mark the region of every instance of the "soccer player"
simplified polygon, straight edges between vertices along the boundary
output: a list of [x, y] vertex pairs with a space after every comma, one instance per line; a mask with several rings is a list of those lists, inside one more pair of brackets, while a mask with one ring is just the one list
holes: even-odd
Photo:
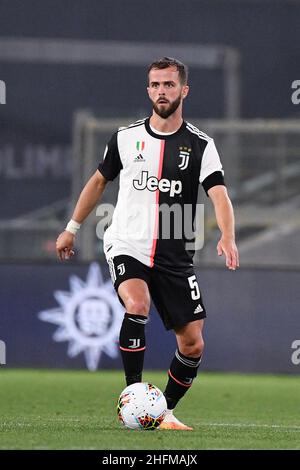
[[[204, 320], [206, 314], [193, 266], [193, 254], [186, 231], [186, 226], [193, 227], [199, 183], [213, 202], [221, 237], [217, 245], [217, 255], [225, 255], [227, 269], [234, 270], [239, 266], [238, 253], [235, 241], [233, 208], [226, 189], [221, 162], [213, 140], [194, 126], [182, 119], [183, 100], [188, 96], [187, 69], [185, 65], [173, 58], [165, 57], [152, 63], [148, 70], [148, 94], [153, 106], [152, 115], [114, 133], [107, 145], [102, 162], [83, 189], [75, 208], [73, 215], [64, 232], [57, 238], [57, 253], [60, 260], [69, 259], [74, 253], [73, 248], [77, 230], [99, 200], [108, 182], [120, 175], [118, 199], [111, 224], [104, 234], [104, 251], [108, 262], [113, 283], [120, 300], [126, 310], [120, 332], [119, 341], [127, 385], [142, 381], [143, 362], [146, 345], [145, 330], [152, 298], [166, 329], [172, 329], [176, 335], [177, 347], [168, 372], [168, 381], [164, 392], [168, 407], [167, 416], [159, 428], [164, 429], [192, 430], [173, 415], [174, 408], [191, 386], [200, 364], [204, 346], [202, 334]], [[166, 209], [179, 208], [182, 215], [187, 208], [191, 208], [190, 217], [182, 217], [179, 222]], [[180, 227], [184, 233], [178, 234]]]

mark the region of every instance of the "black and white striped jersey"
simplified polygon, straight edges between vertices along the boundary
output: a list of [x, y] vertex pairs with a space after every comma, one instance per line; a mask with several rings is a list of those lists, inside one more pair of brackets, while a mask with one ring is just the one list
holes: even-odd
[[196, 209], [199, 184], [201, 184], [206, 192], [214, 185], [225, 185], [221, 162], [213, 140], [190, 123], [184, 121], [178, 130], [171, 134], [160, 134], [150, 127], [150, 119], [147, 118], [136, 122], [128, 127], [119, 129], [112, 137], [105, 150], [103, 160], [99, 165], [98, 169], [107, 180], [112, 180], [120, 173], [118, 200], [111, 223], [104, 235], [104, 251], [107, 259], [122, 254], [131, 256], [148, 266], [176, 270], [191, 266], [194, 252], [190, 245]]

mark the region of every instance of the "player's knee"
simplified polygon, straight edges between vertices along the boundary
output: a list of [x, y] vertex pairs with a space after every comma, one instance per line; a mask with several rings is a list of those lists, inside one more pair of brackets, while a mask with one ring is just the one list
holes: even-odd
[[203, 338], [198, 338], [197, 340], [191, 341], [188, 342], [183, 345], [182, 346], [180, 352], [186, 356], [189, 357], [194, 357], [194, 358], [202, 356], [204, 349], [204, 343]]
[[148, 300], [143, 298], [139, 299], [140, 298], [133, 298], [129, 297], [126, 301], [125, 306], [127, 312], [132, 314], [136, 314], [148, 316], [150, 305]]
[[202, 356], [204, 349], [204, 342], [203, 338], [200, 338], [197, 345], [197, 357]]

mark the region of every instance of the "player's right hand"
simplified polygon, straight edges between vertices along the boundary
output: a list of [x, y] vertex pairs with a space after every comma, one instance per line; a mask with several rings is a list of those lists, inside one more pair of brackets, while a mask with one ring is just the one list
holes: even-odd
[[58, 237], [56, 243], [56, 249], [57, 255], [60, 261], [64, 261], [70, 259], [74, 254], [75, 253], [73, 249], [74, 245], [75, 237], [73, 234], [68, 231], [63, 231]]

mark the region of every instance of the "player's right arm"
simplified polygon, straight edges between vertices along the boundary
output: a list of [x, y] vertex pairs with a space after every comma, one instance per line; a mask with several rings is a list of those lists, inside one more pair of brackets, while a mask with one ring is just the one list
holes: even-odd
[[94, 208], [101, 197], [108, 181], [113, 181], [121, 171], [122, 167], [118, 146], [117, 132], [115, 132], [108, 143], [105, 149], [102, 162], [99, 165], [96, 171], [86, 184], [81, 193], [72, 216], [71, 220], [68, 224], [65, 231], [60, 234], [56, 243], [56, 249], [58, 258], [62, 261], [70, 258], [75, 253], [73, 252], [76, 231], [79, 229], [80, 225], [86, 218]]
[[[81, 193], [72, 216], [72, 221], [80, 225], [87, 217], [94, 208], [101, 197], [104, 191], [107, 181], [99, 170], [97, 170], [88, 181], [84, 187]], [[58, 258], [62, 261], [69, 259], [74, 253], [75, 234], [65, 229], [58, 237], [56, 243], [56, 249]]]

